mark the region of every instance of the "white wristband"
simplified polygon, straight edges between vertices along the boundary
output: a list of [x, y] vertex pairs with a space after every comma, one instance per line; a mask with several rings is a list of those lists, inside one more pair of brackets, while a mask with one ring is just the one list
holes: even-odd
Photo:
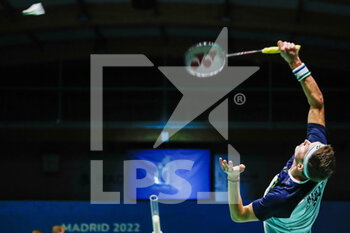
[[310, 75], [311, 75], [311, 73], [308, 69], [304, 63], [302, 63], [302, 64], [293, 70], [293, 73], [296, 77], [299, 82], [301, 81]]

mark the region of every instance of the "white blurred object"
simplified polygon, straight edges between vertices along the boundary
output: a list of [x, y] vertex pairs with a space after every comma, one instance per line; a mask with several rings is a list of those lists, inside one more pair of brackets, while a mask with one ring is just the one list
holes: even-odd
[[42, 3], [37, 3], [32, 5], [27, 9], [22, 11], [23, 14], [26, 15], [41, 15], [45, 14], [45, 11], [42, 5]]
[[158, 196], [154, 195], [151, 195], [150, 198], [150, 202], [152, 218], [153, 232], [151, 233], [162, 233], [160, 226], [159, 208], [158, 207]]
[[160, 219], [158, 215], [153, 215], [152, 219], [153, 227], [153, 233], [161, 233], [160, 226]]

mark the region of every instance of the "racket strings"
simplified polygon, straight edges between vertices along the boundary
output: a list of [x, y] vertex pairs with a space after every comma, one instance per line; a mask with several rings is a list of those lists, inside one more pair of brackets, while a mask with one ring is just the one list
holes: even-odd
[[191, 61], [190, 65], [193, 69], [197, 69], [200, 65], [204, 65], [202, 66], [209, 68], [212, 63], [214, 60], [217, 53], [216, 51], [208, 51], [210, 52], [199, 53], [194, 55], [193, 59]]

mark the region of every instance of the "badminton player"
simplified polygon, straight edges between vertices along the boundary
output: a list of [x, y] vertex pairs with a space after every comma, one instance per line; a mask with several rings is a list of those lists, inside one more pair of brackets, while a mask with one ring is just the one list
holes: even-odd
[[331, 146], [327, 144], [324, 111], [324, 105], [323, 96], [317, 84], [304, 63], [302, 63], [298, 55], [298, 51], [293, 43], [278, 41], [278, 45], [280, 49], [282, 58], [288, 63], [297, 79], [300, 83], [310, 107], [307, 120], [307, 139], [295, 147], [294, 154], [287, 162], [279, 174], [275, 176], [266, 190], [263, 197], [250, 203], [249, 205], [243, 206], [239, 187], [239, 174], [245, 170], [245, 166], [242, 164], [234, 167], [232, 161], [228, 161], [220, 159], [221, 167], [228, 176], [228, 195], [230, 214], [233, 221], [238, 222], [263, 221], [265, 233], [309, 233], [319, 211], [321, 200], [327, 180], [331, 176], [335, 169], [335, 161], [334, 152]]

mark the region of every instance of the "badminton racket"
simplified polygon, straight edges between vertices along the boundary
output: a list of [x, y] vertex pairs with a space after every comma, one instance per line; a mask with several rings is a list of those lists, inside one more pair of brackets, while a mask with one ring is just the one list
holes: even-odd
[[[199, 77], [210, 77], [215, 75], [222, 71], [226, 63], [227, 58], [229, 57], [245, 55], [258, 53], [269, 54], [275, 54], [280, 53], [280, 49], [276, 46], [270, 47], [266, 47], [262, 49], [239, 52], [227, 54], [225, 52], [218, 43], [208, 42], [202, 42], [195, 45], [188, 49], [185, 55], [185, 65], [188, 72], [192, 75]], [[300, 50], [301, 45], [296, 45], [296, 49]]]

